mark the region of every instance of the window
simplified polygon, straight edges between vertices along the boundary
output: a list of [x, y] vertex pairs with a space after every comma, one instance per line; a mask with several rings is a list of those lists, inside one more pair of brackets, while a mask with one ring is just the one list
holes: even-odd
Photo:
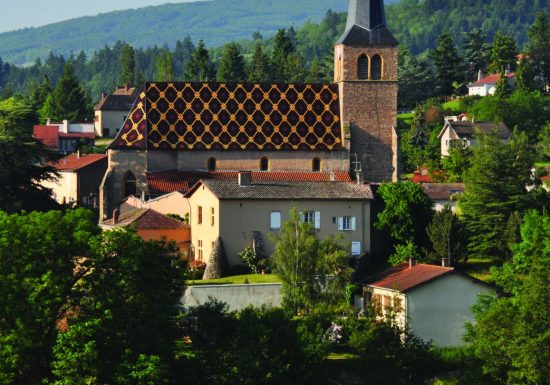
[[197, 251], [197, 259], [200, 261], [204, 260], [203, 259], [203, 242], [202, 240], [198, 240]]
[[362, 80], [366, 80], [370, 77], [368, 75], [369, 73], [369, 58], [365, 55], [361, 55], [358, 60], [358, 79]]
[[260, 171], [268, 171], [269, 169], [269, 159], [266, 157], [262, 157], [260, 161]]
[[320, 229], [320, 212], [306, 211], [308, 212], [301, 212], [300, 215], [301, 220], [306, 223], [310, 223], [315, 226], [313, 227], [316, 229]]
[[270, 227], [272, 230], [276, 230], [281, 228], [281, 214], [279, 211], [275, 211], [270, 213]]
[[197, 224], [202, 224], [203, 220], [203, 217], [202, 206], [198, 206], [197, 213]]
[[320, 172], [321, 170], [321, 160], [318, 158], [314, 158], [312, 162], [312, 171], [315, 172]]
[[353, 256], [361, 255], [361, 242], [352, 242], [351, 247], [351, 252]]
[[371, 62], [371, 80], [381, 80], [382, 78], [382, 59], [380, 55], [376, 55], [372, 57]]
[[355, 231], [356, 229], [356, 218], [347, 216], [348, 217], [340, 217], [338, 221], [338, 230], [341, 231]]
[[207, 170], [211, 172], [216, 171], [216, 158], [212, 157], [208, 159], [207, 166]]
[[125, 190], [125, 197], [133, 195], [136, 195], [136, 179], [134, 175], [131, 171], [128, 171], [125, 175], [124, 180]]
[[211, 226], [214, 226], [215, 224], [215, 209], [213, 206], [211, 209]]

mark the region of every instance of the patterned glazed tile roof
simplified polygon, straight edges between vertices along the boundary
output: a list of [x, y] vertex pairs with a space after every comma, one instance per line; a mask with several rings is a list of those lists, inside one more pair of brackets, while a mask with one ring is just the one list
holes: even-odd
[[73, 153], [62, 158], [58, 161], [50, 165], [54, 166], [58, 171], [77, 171], [88, 166], [100, 161], [104, 161], [106, 169], [107, 165], [107, 155], [103, 154], [92, 154], [84, 155], [79, 157]]
[[128, 118], [118, 135], [109, 148], [114, 149], [147, 149], [191, 151], [212, 150], [327, 150], [334, 150], [342, 148], [342, 136], [338, 90], [336, 84], [278, 84], [226, 83], [147, 83], [136, 101]]
[[444, 267], [435, 265], [419, 264], [410, 267], [409, 263], [407, 262], [390, 268], [379, 274], [370, 277], [363, 281], [364, 285], [403, 292], [407, 292], [414, 288], [440, 277], [455, 271], [454, 268]]
[[[156, 172], [147, 174], [147, 181], [150, 193], [154, 195], [159, 194], [164, 194], [176, 191], [187, 192], [201, 179], [211, 179], [238, 180], [238, 171], [223, 171], [209, 172], [197, 170], [188, 170], [184, 171], [174, 170], [167, 171]], [[333, 173], [327, 172], [263, 172], [252, 172], [252, 179], [256, 181], [279, 181], [328, 182], [332, 180], [340, 182], [351, 182], [352, 180], [348, 172], [337, 172]]]
[[[255, 181], [251, 185], [241, 186], [234, 180], [223, 180], [207, 179], [200, 182], [213, 192], [218, 199], [225, 200], [368, 200], [373, 199], [373, 192], [369, 185], [345, 182], [299, 182]], [[191, 196], [196, 187], [187, 194]]]
[[185, 227], [186, 225], [179, 221], [166, 216], [152, 209], [136, 209], [136, 210], [129, 212], [120, 215], [117, 222], [113, 224], [113, 218], [102, 222], [102, 225], [109, 227], [124, 227], [134, 225], [138, 229], [176, 229]]

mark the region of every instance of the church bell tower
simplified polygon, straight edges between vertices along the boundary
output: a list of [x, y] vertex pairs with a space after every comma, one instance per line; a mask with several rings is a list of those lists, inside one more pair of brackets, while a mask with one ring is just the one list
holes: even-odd
[[[399, 150], [396, 130], [397, 120], [397, 51], [398, 41], [387, 28], [383, 0], [350, 0], [346, 30], [335, 46], [334, 80], [339, 86], [342, 120], [346, 133], [349, 129], [352, 164], [356, 155], [358, 163], [355, 167], [360, 170], [365, 180], [369, 182], [397, 181], [399, 173]], [[356, 171], [352, 165], [352, 173]]]

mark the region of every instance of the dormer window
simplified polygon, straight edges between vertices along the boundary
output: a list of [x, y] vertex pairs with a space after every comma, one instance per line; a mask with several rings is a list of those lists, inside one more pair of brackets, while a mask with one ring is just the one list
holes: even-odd
[[369, 58], [365, 55], [364, 54], [359, 57], [358, 62], [358, 79], [363, 80], [367, 80], [369, 77]]

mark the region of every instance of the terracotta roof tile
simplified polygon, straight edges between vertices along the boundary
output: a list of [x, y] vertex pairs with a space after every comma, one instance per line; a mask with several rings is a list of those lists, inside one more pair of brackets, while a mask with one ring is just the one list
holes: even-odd
[[33, 129], [33, 136], [38, 140], [48, 147], [54, 148], [58, 148], [59, 144], [59, 128], [56, 126], [39, 125], [35, 125]]
[[[209, 172], [197, 170], [180, 171], [176, 170], [161, 171], [147, 174], [147, 180], [151, 194], [162, 194], [176, 191], [187, 192], [201, 179], [209, 179], [238, 180], [238, 171], [223, 171]], [[348, 172], [337, 172], [333, 173], [325, 172], [252, 172], [252, 179], [255, 181], [291, 181], [314, 182], [328, 182], [332, 180], [340, 182], [351, 182], [351, 178]]]
[[[500, 77], [500, 73], [496, 73], [487, 76], [477, 81], [470, 84], [470, 86], [475, 86], [487, 84], [496, 84], [498, 81]], [[514, 77], [516, 73], [509, 73], [505, 76], [509, 79]]]
[[173, 219], [154, 210], [150, 209], [136, 209], [136, 210], [123, 214], [121, 214], [116, 224], [113, 224], [112, 219], [106, 220], [101, 224], [111, 227], [125, 227], [133, 225], [138, 229], [173, 229], [182, 228], [186, 226], [185, 224], [177, 220]]
[[462, 183], [423, 183], [421, 186], [428, 197], [433, 200], [449, 200], [453, 194], [458, 194], [463, 193], [465, 189], [465, 185]]
[[379, 274], [370, 277], [363, 281], [364, 285], [380, 288], [394, 290], [401, 292], [406, 292], [442, 276], [454, 272], [454, 268], [450, 268], [434, 265], [418, 264], [410, 268], [408, 262], [406, 262], [391, 268]]
[[51, 164], [54, 167], [59, 171], [76, 171], [86, 167], [99, 161], [104, 161], [107, 165], [107, 155], [103, 154], [93, 154], [83, 155], [79, 157], [75, 154], [71, 154], [62, 158], [58, 161]]

